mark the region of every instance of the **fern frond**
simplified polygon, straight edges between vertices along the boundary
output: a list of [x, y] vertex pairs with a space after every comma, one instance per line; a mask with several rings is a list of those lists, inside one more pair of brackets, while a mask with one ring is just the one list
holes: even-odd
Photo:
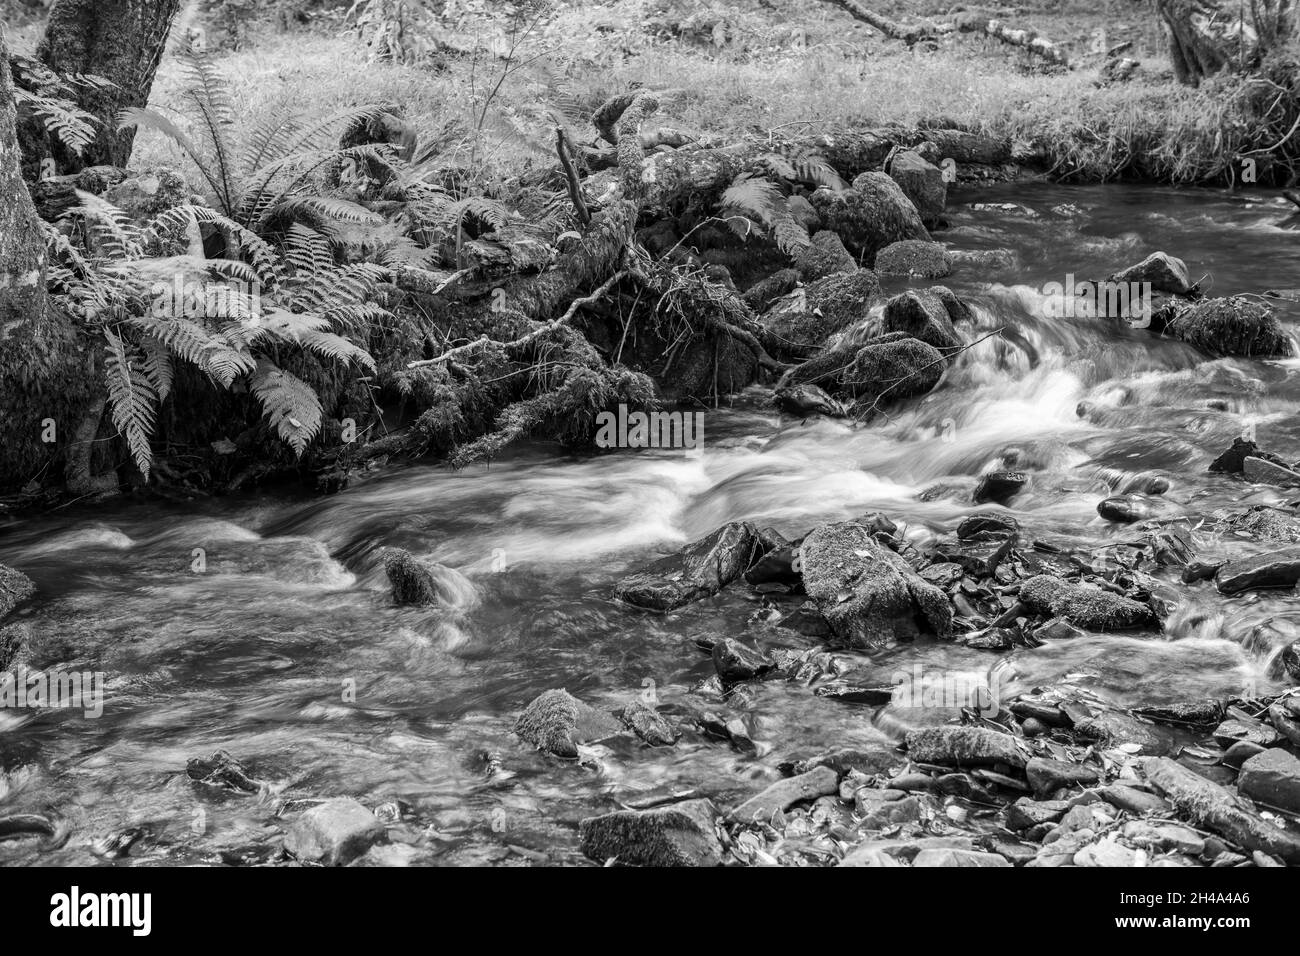
[[271, 425], [282, 440], [288, 443], [299, 458], [320, 430], [322, 411], [318, 396], [311, 386], [267, 360], [257, 362], [256, 371], [250, 381], [250, 389], [262, 405]]
[[135, 463], [143, 475], [148, 478], [152, 460], [150, 437], [154, 427], [157, 392], [145, 376], [134, 372], [123, 340], [106, 327], [104, 331], [108, 353], [105, 365], [105, 377], [112, 420], [115, 426], [124, 437]]

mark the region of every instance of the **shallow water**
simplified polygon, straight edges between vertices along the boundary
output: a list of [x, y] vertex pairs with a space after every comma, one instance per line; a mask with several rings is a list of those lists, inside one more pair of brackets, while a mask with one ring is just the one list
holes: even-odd
[[[770, 622], [792, 606], [739, 587], [665, 617], [636, 613], [611, 601], [611, 585], [628, 570], [732, 520], [749, 519], [795, 537], [817, 523], [880, 509], [905, 525], [916, 544], [950, 530], [973, 509], [959, 493], [919, 502], [918, 492], [940, 483], [967, 490], [1012, 447], [1033, 481], [1011, 508], [1030, 536], [1064, 546], [1101, 546], [1128, 533], [1097, 518], [1096, 502], [1140, 476], [1166, 475], [1173, 513], [1285, 503], [1285, 494], [1207, 474], [1206, 465], [1251, 424], [1263, 448], [1300, 458], [1298, 361], [1207, 360], [1189, 347], [1105, 320], [1041, 318], [1044, 283], [1103, 276], [1160, 248], [1183, 258], [1211, 295], [1300, 287], [1300, 224], [1280, 197], [1129, 187], [1016, 186], [954, 196], [943, 240], [956, 250], [1011, 249], [1015, 258], [997, 268], [964, 266], [946, 283], [975, 306], [979, 334], [1008, 330], [966, 352], [935, 392], [867, 428], [834, 421], [781, 421], [757, 388], [707, 416], [703, 453], [651, 450], [575, 459], [534, 447], [459, 474], [431, 465], [396, 468], [328, 499], [264, 497], [61, 511], [0, 528], [0, 561], [30, 574], [40, 594], [17, 618], [46, 649], [63, 647], [64, 668], [105, 672], [108, 698], [98, 719], [72, 711], [0, 710], [0, 812], [53, 808], [75, 827], [65, 848], [43, 852], [32, 839], [0, 844], [0, 863], [96, 863], [87, 843], [131, 825], [147, 833], [120, 865], [264, 858], [279, 841], [276, 797], [352, 795], [369, 805], [404, 800], [435, 836], [422, 850], [385, 849], [387, 862], [481, 862], [576, 861], [576, 820], [622, 803], [694, 788], [729, 804], [774, 777], [781, 757], [893, 738], [919, 720], [945, 719], [945, 712], [851, 706], [816, 698], [802, 682], [768, 681], [724, 705], [691, 692], [713, 668], [691, 639], [705, 634], [742, 635], [768, 648], [816, 645]], [[1300, 600], [1288, 592], [1224, 599], [1205, 584], [1188, 587], [1170, 579], [1163, 593], [1179, 604], [1162, 635], [1089, 636], [1002, 655], [929, 641], [871, 654], [837, 651], [844, 667], [880, 678], [922, 671], [996, 678], [1006, 695], [1067, 678], [1125, 706], [1274, 688], [1269, 657], [1300, 632]], [[609, 709], [641, 696], [672, 712], [695, 699], [743, 718], [756, 754], [690, 733], [671, 749], [652, 749], [622, 738], [591, 747], [580, 765], [534, 755], [510, 734], [514, 715], [539, 692], [556, 686]], [[444, 565], [454, 607], [437, 611], [392, 607], [378, 554], [390, 545]], [[276, 791], [261, 798], [202, 794], [184, 777], [186, 759], [226, 748]], [[1257, 549], [1245, 542], [1200, 540], [1203, 551]], [[1276, 303], [1289, 328], [1300, 319], [1300, 305]], [[975, 209], [972, 205], [1013, 202], [1023, 210]], [[489, 754], [498, 755], [502, 772], [485, 773]], [[1226, 399], [1228, 412], [1207, 409], [1208, 399]]]

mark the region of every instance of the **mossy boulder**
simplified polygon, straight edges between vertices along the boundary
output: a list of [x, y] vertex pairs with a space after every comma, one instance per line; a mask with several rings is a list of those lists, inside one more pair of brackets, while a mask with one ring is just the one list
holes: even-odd
[[35, 592], [35, 585], [29, 577], [21, 572], [0, 564], [0, 620], [7, 616], [15, 607], [32, 596]]
[[769, 549], [758, 529], [749, 522], [734, 522], [722, 526], [709, 535], [623, 579], [615, 586], [614, 597], [634, 606], [652, 611], [666, 612], [715, 593], [742, 574]]
[[819, 213], [826, 228], [838, 232], [848, 251], [861, 261], [872, 262], [879, 251], [894, 242], [907, 239], [929, 240], [930, 236], [915, 206], [895, 181], [883, 172], [865, 172], [854, 179], [850, 189], [838, 191], [823, 187], [813, 193], [810, 200]]
[[918, 339], [945, 353], [958, 349], [965, 343], [955, 329], [947, 308], [938, 294], [930, 290], [917, 290], [903, 293], [890, 299], [885, 305], [883, 317], [883, 326], [886, 332], [902, 332], [913, 338]]
[[721, 863], [722, 851], [716, 825], [721, 815], [708, 799], [695, 799], [644, 811], [624, 810], [584, 819], [579, 822], [580, 847], [584, 855], [601, 864], [615, 857], [620, 863], [653, 867], [700, 866], [716, 866]]
[[858, 271], [859, 265], [852, 255], [848, 252], [838, 234], [827, 229], [815, 234], [808, 246], [801, 250], [795, 258], [796, 269], [804, 283], [841, 273], [853, 273]]
[[1293, 355], [1293, 345], [1270, 305], [1239, 296], [1209, 299], [1179, 311], [1165, 324], [1166, 332], [1211, 355], [1247, 357], [1287, 357]]
[[762, 330], [760, 338], [765, 348], [775, 357], [787, 360], [807, 358], [826, 346], [831, 338], [854, 324], [866, 319], [871, 308], [881, 297], [880, 283], [874, 271], [856, 268], [853, 272], [839, 273], [816, 280], [784, 296], [773, 303], [759, 319]]
[[559, 757], [577, 758], [579, 744], [602, 739], [615, 735], [621, 731], [621, 725], [612, 715], [593, 708], [561, 689], [553, 689], [542, 693], [529, 704], [516, 720], [514, 731], [523, 741], [532, 744], [540, 750]]
[[843, 391], [862, 402], [875, 403], [925, 394], [934, 388], [942, 376], [946, 365], [943, 354], [933, 346], [916, 338], [904, 337], [865, 346], [858, 351], [843, 378]]
[[931, 228], [939, 224], [946, 207], [947, 186], [942, 170], [912, 150], [900, 150], [893, 155], [887, 171], [917, 209], [923, 223]]
[[1084, 583], [1073, 583], [1048, 575], [1038, 575], [1025, 581], [1020, 589], [1020, 601], [1036, 612], [1060, 617], [1081, 628], [1099, 631], [1113, 631], [1153, 625], [1156, 621], [1152, 610], [1146, 605], [1099, 587]]
[[924, 278], [941, 278], [949, 275], [952, 269], [952, 258], [938, 242], [910, 239], [893, 243], [883, 249], [876, 255], [874, 266], [879, 275]]

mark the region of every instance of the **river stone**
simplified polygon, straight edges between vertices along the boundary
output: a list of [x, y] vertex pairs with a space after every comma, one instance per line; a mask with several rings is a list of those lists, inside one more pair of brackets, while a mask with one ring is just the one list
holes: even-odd
[[1300, 485], [1300, 474], [1291, 468], [1276, 464], [1263, 458], [1252, 456], [1244, 458], [1242, 472], [1245, 478], [1253, 482], [1273, 485], [1283, 487], [1294, 487]]
[[803, 282], [810, 282], [840, 273], [854, 273], [860, 268], [852, 255], [848, 252], [838, 234], [826, 229], [813, 235], [811, 242], [795, 256], [795, 266]]
[[716, 671], [725, 686], [753, 679], [771, 671], [774, 666], [772, 661], [756, 650], [733, 638], [724, 638], [713, 645], [712, 658]]
[[983, 512], [973, 514], [962, 520], [956, 530], [957, 539], [965, 541], [991, 540], [1001, 538], [1016, 539], [1020, 530], [1020, 524], [1012, 515], [998, 512]]
[[883, 329], [887, 332], [900, 332], [931, 345], [945, 353], [959, 348], [964, 344], [954, 327], [946, 307], [938, 295], [930, 290], [912, 290], [893, 297], [885, 305], [883, 315]]
[[1257, 743], [1246, 740], [1238, 740], [1227, 747], [1221, 759], [1224, 766], [1239, 770], [1247, 760], [1256, 755], [1264, 752], [1267, 748]]
[[901, 337], [887, 341], [870, 343], [859, 350], [843, 376], [844, 389], [850, 395], [862, 402], [873, 403], [888, 401], [925, 394], [934, 388], [941, 378], [946, 364], [942, 354], [932, 346], [915, 338]]
[[285, 838], [284, 846], [286, 851], [300, 861], [340, 867], [360, 856], [386, 835], [384, 825], [368, 809], [353, 798], [343, 797], [328, 800], [306, 811], [294, 822]]
[[652, 746], [671, 746], [679, 739], [680, 733], [675, 726], [653, 708], [638, 700], [625, 707], [618, 718], [643, 741]]
[[583, 819], [579, 823], [580, 848], [584, 855], [598, 863], [604, 863], [613, 858], [624, 864], [658, 867], [687, 866], [716, 866], [721, 863], [722, 849], [715, 827], [720, 814], [708, 799], [696, 799], [642, 811], [625, 810]]
[[921, 579], [904, 559], [877, 541], [868, 528], [852, 520], [818, 527], [806, 537], [800, 549], [802, 570], [805, 589], [837, 636], [857, 646], [877, 645], [892, 639], [909, 641], [923, 631], [945, 636], [952, 632], [952, 609], [943, 591]]
[[1284, 467], [1288, 464], [1278, 456], [1260, 450], [1256, 443], [1241, 437], [1236, 437], [1231, 446], [1219, 455], [1210, 465], [1208, 470], [1216, 473], [1239, 474], [1243, 472], [1245, 460], [1249, 457], [1259, 457]]
[[1035, 800], [1029, 797], [1022, 797], [1006, 808], [1006, 825], [1008, 829], [1019, 832], [1039, 826], [1058, 822], [1070, 808], [1069, 802], [1064, 800]]
[[894, 866], [914, 860], [919, 854], [927, 850], [941, 850], [950, 849], [970, 851], [974, 849], [972, 840], [968, 837], [919, 837], [870, 840], [854, 847], [837, 865], [842, 867], [865, 866]]
[[[773, 356], [785, 360], [807, 359], [825, 347], [834, 336], [866, 318], [873, 305], [881, 296], [880, 283], [875, 273], [868, 269], [856, 269], [852, 272], [829, 275], [796, 289], [773, 302], [758, 320], [760, 341]], [[817, 382], [814, 377], [799, 380]]]
[[795, 568], [800, 542], [793, 542], [770, 550], [744, 572], [744, 578], [747, 583], [756, 586], [767, 584], [781, 584], [793, 588], [802, 585], [801, 572]]
[[1143, 820], [1135, 820], [1125, 823], [1122, 833], [1125, 840], [1137, 847], [1161, 850], [1171, 850], [1198, 856], [1204, 851], [1206, 842], [1199, 834], [1187, 827], [1172, 823], [1160, 823]]
[[874, 263], [874, 270], [881, 276], [901, 276], [933, 279], [947, 277], [952, 271], [952, 257], [938, 242], [911, 239], [892, 243], [877, 253]]
[[1245, 535], [1257, 540], [1290, 543], [1300, 543], [1300, 522], [1294, 512], [1259, 504], [1245, 511], [1227, 515], [1219, 523], [1222, 530], [1231, 532], [1238, 536]]
[[877, 252], [891, 243], [905, 239], [929, 240], [930, 236], [915, 206], [894, 180], [882, 172], [864, 172], [854, 179], [849, 189], [837, 191], [824, 187], [818, 188], [810, 198], [825, 227], [838, 233], [849, 252], [862, 261], [873, 261]]
[[[1293, 711], [1300, 703], [1293, 698], [1288, 701], [1279, 700], [1270, 705], [1268, 710], [1269, 720], [1275, 729], [1294, 747], [1300, 748], [1300, 714]], [[1286, 706], [1288, 702], [1292, 705], [1293, 710], [1289, 712]]]
[[1300, 838], [1294, 832], [1283, 830], [1242, 805], [1231, 790], [1205, 779], [1189, 769], [1166, 757], [1151, 757], [1142, 761], [1142, 770], [1147, 779], [1196, 825], [1212, 831], [1249, 851], [1262, 851], [1292, 864], [1300, 864]]
[[1209, 354], [1241, 357], [1290, 356], [1292, 351], [1290, 340], [1271, 306], [1241, 296], [1209, 299], [1176, 313], [1165, 331]]
[[942, 170], [928, 161], [915, 150], [899, 150], [892, 155], [887, 171], [889, 176], [895, 180], [916, 209], [924, 225], [929, 228], [939, 225], [946, 207], [947, 185]]
[[1236, 783], [1241, 794], [1264, 804], [1294, 813], [1300, 813], [1300, 759], [1279, 748], [1269, 748], [1247, 760], [1242, 766]]
[[762, 538], [754, 525], [748, 522], [734, 522], [722, 526], [709, 535], [625, 578], [615, 586], [614, 597], [639, 608], [662, 612], [670, 611], [696, 600], [716, 593], [739, 576], [765, 552]]
[[1075, 720], [1074, 727], [1082, 735], [1110, 746], [1135, 745], [1139, 748], [1137, 752], [1146, 755], [1161, 755], [1169, 749], [1168, 741], [1150, 724], [1129, 714], [1113, 711], [1107, 711], [1100, 714]]
[[429, 565], [416, 559], [410, 552], [397, 548], [389, 548], [384, 550], [383, 559], [384, 569], [392, 588], [392, 598], [398, 605], [442, 605], [450, 602], [452, 597], [446, 588], [442, 586]]
[[981, 504], [989, 502], [1005, 505], [1028, 483], [1028, 477], [1022, 473], [1010, 471], [994, 471], [982, 476], [972, 495], [972, 499], [975, 504]]
[[913, 860], [912, 867], [1012, 867], [1011, 863], [1003, 857], [992, 853], [959, 849], [923, 849]]
[[0, 565], [0, 620], [7, 616], [15, 607], [32, 596], [35, 592], [35, 586], [31, 579], [21, 572], [4, 565]]
[[1291, 588], [1300, 580], [1300, 547], [1293, 547], [1228, 562], [1218, 569], [1215, 579], [1220, 592], [1231, 595], [1262, 588]]
[[861, 787], [854, 794], [855, 813], [861, 818], [857, 829], [866, 831], [881, 830], [921, 821], [925, 814], [925, 806], [921, 799], [915, 796], [907, 796], [901, 791], [879, 790], [869, 787]]
[[1103, 518], [1109, 521], [1120, 523], [1133, 523], [1149, 519], [1154, 512], [1152, 506], [1140, 496], [1134, 495], [1120, 495], [1110, 497], [1103, 500], [1097, 505], [1097, 512]]
[[1076, 785], [1086, 787], [1094, 785], [1100, 780], [1097, 771], [1089, 767], [1047, 758], [1035, 757], [1028, 761], [1025, 768], [1027, 778], [1036, 795], [1041, 797], [1050, 795], [1063, 788], [1070, 788]]
[[1038, 575], [1022, 583], [1019, 597], [1021, 602], [1036, 612], [1060, 617], [1077, 626], [1092, 630], [1106, 631], [1130, 628], [1154, 623], [1154, 615], [1148, 606], [1090, 584], [1074, 584], [1049, 575]]
[[844, 417], [847, 413], [845, 406], [820, 387], [812, 384], [803, 384], [777, 389], [774, 393], [774, 402], [781, 411], [804, 418], [817, 414], [825, 415], [829, 417]]
[[1194, 290], [1185, 262], [1178, 258], [1170, 256], [1163, 252], [1156, 252], [1141, 261], [1114, 274], [1110, 281], [1117, 283], [1138, 283], [1149, 282], [1152, 292], [1163, 292], [1178, 295], [1188, 295]]
[[930, 557], [937, 562], [956, 564], [967, 573], [979, 577], [992, 577], [1001, 563], [1014, 546], [1014, 538], [1005, 538], [977, 541], [966, 541], [942, 539], [934, 543]]
[[578, 757], [578, 744], [609, 737], [619, 732], [620, 724], [609, 714], [598, 711], [561, 689], [553, 689], [542, 693], [529, 704], [516, 720], [514, 731], [521, 739], [548, 753], [566, 758]]
[[1026, 766], [1026, 757], [1017, 745], [1015, 737], [983, 727], [944, 725], [909, 731], [906, 736], [908, 755], [913, 762], [960, 766], [1005, 764], [1011, 767], [1022, 768]]
[[1147, 791], [1120, 784], [1113, 784], [1098, 791], [1098, 795], [1107, 803], [1119, 809], [1135, 815], [1162, 814], [1169, 811], [1171, 805], [1163, 797]]
[[741, 297], [746, 304], [757, 314], [764, 312], [774, 301], [791, 292], [798, 286], [800, 279], [798, 271], [794, 269], [782, 269], [760, 280], [745, 290]]
[[1300, 683], [1300, 640], [1291, 643], [1284, 647], [1278, 658], [1279, 665], [1283, 672], [1294, 682]]
[[838, 774], [828, 766], [819, 766], [797, 776], [780, 780], [748, 799], [730, 812], [729, 817], [740, 822], [769, 821], [777, 811], [783, 812], [798, 803], [813, 800], [821, 796], [837, 794], [838, 790]]
[[1263, 747], [1271, 747], [1278, 743], [1279, 735], [1274, 728], [1258, 720], [1231, 717], [1218, 724], [1212, 734], [1218, 744], [1226, 748], [1239, 741], [1247, 741]]
[[1076, 852], [1073, 859], [1074, 865], [1082, 867], [1131, 867], [1135, 865], [1136, 855], [1134, 850], [1112, 840], [1103, 840], [1084, 847]]

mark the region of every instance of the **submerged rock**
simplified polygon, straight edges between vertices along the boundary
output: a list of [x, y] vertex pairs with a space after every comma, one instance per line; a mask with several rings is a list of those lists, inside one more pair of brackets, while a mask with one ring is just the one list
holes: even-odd
[[301, 861], [333, 866], [345, 865], [365, 853], [370, 847], [385, 837], [385, 827], [368, 809], [353, 798], [344, 797], [329, 800], [306, 811], [295, 821], [285, 839], [285, 851]]
[[402, 605], [443, 605], [452, 602], [452, 595], [446, 586], [433, 572], [433, 568], [415, 558], [410, 552], [396, 548], [387, 548], [383, 556], [384, 568], [392, 587], [392, 595], [395, 603]]
[[0, 619], [4, 618], [17, 606], [32, 596], [35, 592], [35, 586], [31, 579], [21, 572], [4, 565], [0, 565]]
[[1227, 562], [1218, 569], [1215, 578], [1219, 592], [1231, 595], [1250, 590], [1268, 588], [1291, 588], [1300, 580], [1300, 547], [1291, 547], [1259, 555]]
[[621, 863], [644, 866], [716, 866], [721, 863], [722, 851], [716, 828], [720, 813], [708, 799], [697, 799], [642, 811], [619, 811], [581, 820], [579, 824], [580, 847], [584, 855], [600, 864], [614, 858]]
[[619, 716], [624, 725], [634, 732], [639, 739], [652, 746], [672, 746], [680, 737], [680, 733], [675, 726], [653, 708], [638, 700], [623, 709]]
[[734, 522], [722, 526], [711, 534], [629, 576], [618, 583], [613, 594], [616, 598], [636, 607], [661, 612], [666, 612], [715, 593], [742, 574], [767, 550], [758, 530], [750, 522]]
[[903, 276], [934, 279], [948, 276], [952, 270], [952, 258], [941, 244], [930, 241], [910, 239], [893, 243], [883, 249], [875, 256], [874, 269], [879, 275], [892, 276]]
[[849, 251], [863, 261], [871, 262], [879, 250], [894, 242], [905, 239], [929, 240], [930, 236], [915, 206], [895, 181], [882, 172], [864, 172], [856, 177], [849, 189], [838, 192], [824, 187], [816, 190], [810, 198], [825, 227], [838, 233]]
[[774, 665], [772, 661], [759, 652], [732, 638], [724, 638], [713, 645], [712, 658], [716, 672], [725, 685], [738, 683], [756, 678], [773, 670]]
[[1049, 575], [1037, 575], [1021, 584], [1020, 601], [1037, 612], [1061, 617], [1077, 626], [1092, 630], [1106, 631], [1126, 629], [1155, 623], [1154, 615], [1149, 606], [1089, 584], [1074, 584]]
[[903, 558], [877, 541], [869, 529], [856, 521], [820, 526], [806, 537], [800, 549], [804, 587], [837, 636], [856, 645], [872, 645], [892, 640], [910, 640], [923, 631], [946, 637], [952, 629], [952, 610], [943, 591], [923, 580]]
[[606, 738], [619, 732], [620, 724], [609, 714], [596, 710], [560, 688], [544, 692], [532, 701], [516, 720], [514, 730], [517, 736], [541, 750], [559, 757], [572, 758], [578, 757], [578, 744]]
[[732, 819], [742, 822], [762, 821], [768, 823], [776, 812], [787, 810], [799, 802], [810, 801], [822, 796], [836, 794], [838, 787], [838, 774], [828, 766], [819, 766], [799, 775], [778, 781], [742, 803], [729, 814]]

